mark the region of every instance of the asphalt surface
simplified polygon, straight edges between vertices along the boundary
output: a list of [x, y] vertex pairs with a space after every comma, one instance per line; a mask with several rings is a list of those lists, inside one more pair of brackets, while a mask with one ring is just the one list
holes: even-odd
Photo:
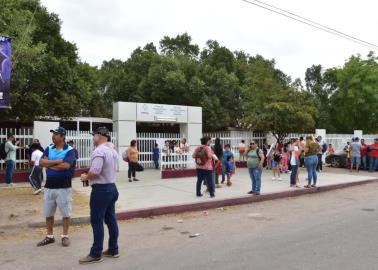
[[[43, 237], [40, 232], [30, 231], [21, 239], [11, 236], [2, 238], [0, 242], [0, 270], [13, 269], [110, 269], [114, 270], [123, 269], [255, 269], [304, 269], [361, 270], [378, 269], [378, 184], [370, 184], [361, 186], [324, 193], [264, 202], [209, 211], [134, 220], [120, 223], [120, 247], [121, 257], [117, 259], [106, 259], [101, 263], [84, 266], [78, 265], [78, 259], [87, 254], [92, 240], [90, 227], [86, 226], [75, 228], [71, 235], [72, 246], [65, 248], [61, 247], [59, 242], [39, 249], [34, 245]], [[201, 235], [193, 239], [188, 236], [197, 233]], [[61, 230], [57, 227], [56, 237]]]

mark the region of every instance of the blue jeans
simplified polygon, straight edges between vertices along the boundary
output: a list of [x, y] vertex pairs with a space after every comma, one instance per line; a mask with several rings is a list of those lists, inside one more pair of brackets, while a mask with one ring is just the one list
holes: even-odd
[[11, 184], [13, 181], [13, 175], [15, 168], [15, 162], [12, 160], [8, 160], [4, 163], [6, 163], [6, 176], [5, 178], [6, 184]]
[[119, 232], [116, 218], [115, 209], [115, 203], [118, 199], [119, 194], [115, 184], [96, 184], [92, 186], [92, 190], [90, 198], [90, 220], [93, 232], [94, 241], [90, 252], [90, 256], [97, 258], [102, 256], [103, 245], [104, 237], [104, 220], [108, 228], [109, 234], [108, 250], [112, 254], [118, 254], [118, 238]]
[[315, 155], [311, 156], [305, 157], [305, 164], [308, 174], [308, 182], [309, 186], [313, 180], [313, 184], [316, 185], [317, 179], [317, 175], [316, 170], [318, 163], [318, 157]]
[[[298, 170], [298, 165], [291, 165], [291, 169], [290, 182], [291, 185], [296, 185], [296, 181]], [[299, 164], [298, 161], [297, 164]]]
[[249, 173], [252, 183], [252, 191], [260, 193], [261, 188], [261, 184], [262, 168], [248, 168]]
[[361, 168], [363, 169], [367, 169], [367, 160], [366, 156], [361, 156]]
[[370, 165], [369, 172], [375, 172], [377, 168], [378, 164], [378, 158], [374, 157], [371, 157], [370, 160]]
[[213, 179], [213, 172], [214, 171], [210, 170], [197, 169], [197, 177], [196, 190], [196, 194], [197, 196], [201, 195], [201, 186], [203, 181], [205, 181], [207, 186], [207, 188], [211, 196], [214, 195], [215, 191], [215, 187]]

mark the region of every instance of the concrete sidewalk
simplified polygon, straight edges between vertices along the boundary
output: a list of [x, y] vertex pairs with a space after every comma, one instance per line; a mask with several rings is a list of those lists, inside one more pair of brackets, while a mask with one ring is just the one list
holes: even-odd
[[[135, 213], [130, 216], [124, 214], [123, 218], [138, 216], [139, 210], [173, 206], [181, 206], [176, 210], [180, 212], [184, 211], [197, 210], [208, 207], [222, 206], [222, 201], [235, 202], [226, 204], [225, 205], [237, 204], [238, 198], [242, 204], [251, 201], [247, 198], [254, 197], [246, 193], [251, 190], [251, 183], [247, 169], [238, 169], [232, 180], [233, 184], [230, 188], [225, 185], [221, 188], [216, 189], [216, 199], [210, 198], [208, 194], [201, 198], [195, 197], [195, 188], [196, 178], [164, 179], [160, 179], [160, 172], [153, 170], [146, 170], [145, 172], [137, 174], [137, 178], [142, 181], [129, 183], [125, 173], [119, 173], [117, 185], [120, 195], [117, 204], [117, 213], [132, 211]], [[264, 196], [268, 199], [274, 199], [274, 194], [280, 197], [294, 196], [318, 191], [322, 191], [354, 185], [368, 181], [378, 180], [378, 175], [374, 174], [358, 173], [348, 173], [347, 171], [329, 168], [326, 168], [326, 172], [319, 173], [318, 178], [318, 189], [290, 188], [290, 174], [282, 174], [283, 181], [272, 180], [272, 172], [264, 170], [262, 180], [261, 198], [255, 201], [263, 200]], [[82, 187], [80, 181], [74, 181], [74, 187], [75, 191], [89, 196], [91, 189]], [[301, 186], [304, 187], [306, 176], [306, 171], [302, 168], [300, 172]], [[140, 216], [148, 215], [149, 211], [146, 212]], [[204, 207], [196, 207], [196, 204], [202, 205]], [[207, 188], [204, 185], [203, 192]], [[172, 207], [169, 212], [175, 210]], [[184, 210], [182, 206], [187, 206]]]

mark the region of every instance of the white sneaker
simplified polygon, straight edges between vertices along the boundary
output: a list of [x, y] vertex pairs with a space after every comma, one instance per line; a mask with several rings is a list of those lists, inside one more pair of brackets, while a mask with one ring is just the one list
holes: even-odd
[[280, 181], [284, 180], [280, 177], [277, 179]]
[[43, 189], [39, 189], [37, 190], [32, 194], [34, 195], [38, 195], [42, 190]]
[[13, 183], [11, 183], [6, 185], [9, 187], [14, 187], [16, 185]]
[[272, 177], [272, 180], [276, 180], [276, 178], [274, 177]]

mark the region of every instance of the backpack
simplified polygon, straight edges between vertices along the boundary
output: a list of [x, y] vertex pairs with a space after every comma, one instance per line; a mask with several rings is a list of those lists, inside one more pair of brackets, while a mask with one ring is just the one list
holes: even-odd
[[129, 162], [128, 153], [128, 149], [126, 149], [122, 154], [122, 158], [125, 162]]
[[[255, 148], [259, 161], [261, 161], [261, 159], [260, 154], [264, 152], [262, 151], [257, 147], [256, 150]], [[250, 149], [247, 153], [247, 154], [251, 151], [253, 150]]]
[[4, 142], [0, 144], [0, 160], [4, 159], [2, 160], [6, 159], [8, 153], [5, 151], [5, 146], [6, 142]]
[[208, 160], [209, 160], [206, 149], [205, 147], [199, 147], [196, 152], [195, 157], [195, 161], [197, 165], [201, 166], [205, 165]]

